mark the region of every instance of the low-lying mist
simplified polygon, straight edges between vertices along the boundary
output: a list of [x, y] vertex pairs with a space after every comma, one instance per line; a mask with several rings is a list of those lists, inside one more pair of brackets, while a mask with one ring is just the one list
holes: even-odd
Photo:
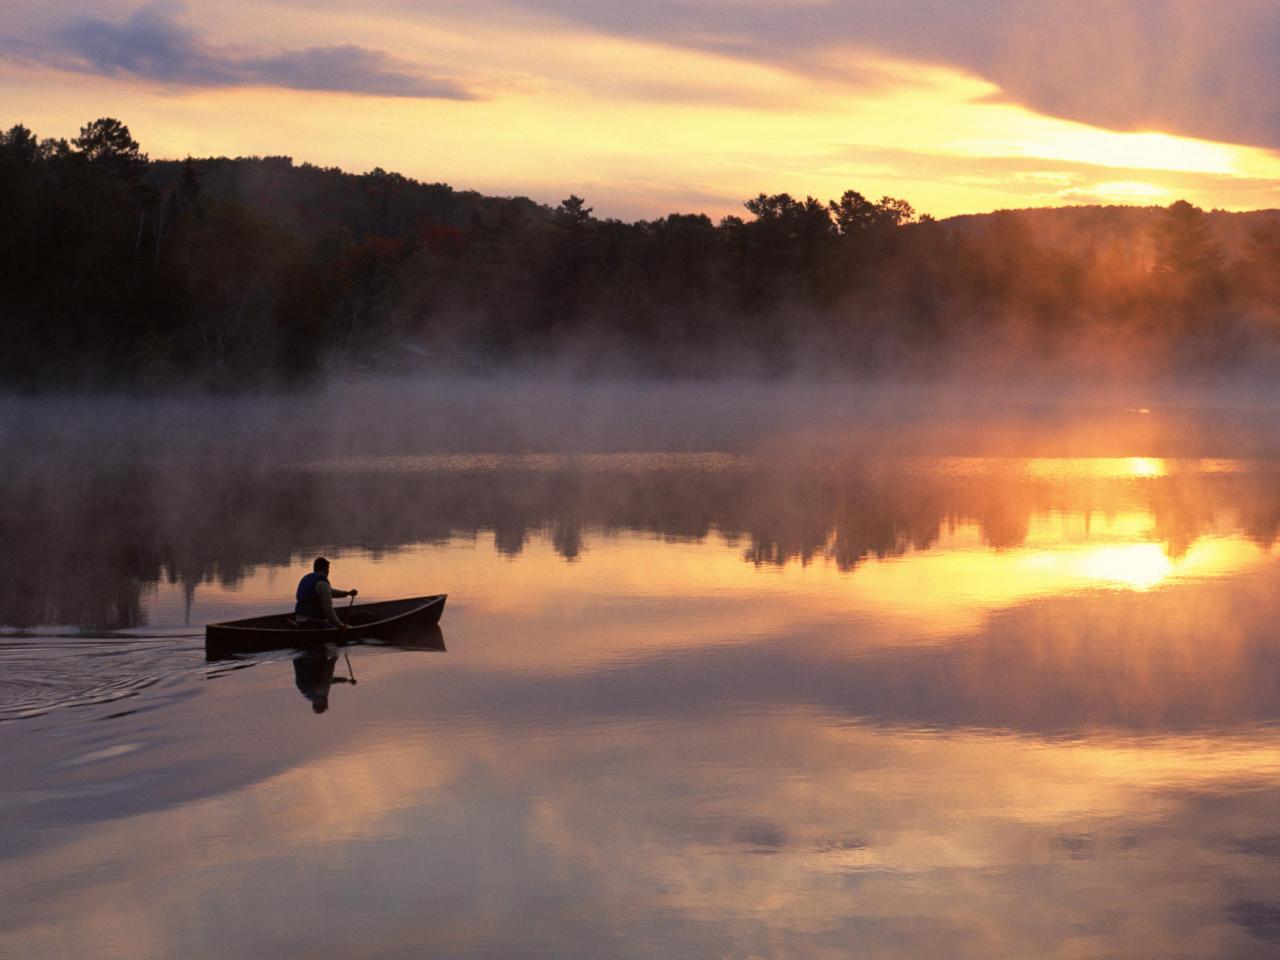
[[[0, 560], [0, 624], [73, 624], [105, 630], [140, 625], [147, 584], [237, 583], [258, 565], [286, 565], [321, 551], [391, 551], [410, 544], [491, 535], [497, 551], [515, 557], [532, 538], [547, 537], [565, 560], [577, 558], [592, 536], [621, 530], [696, 541], [716, 534], [740, 545], [744, 562], [781, 565], [820, 559], [850, 571], [867, 559], [929, 548], [951, 523], [975, 523], [990, 547], [1017, 547], [1037, 514], [1107, 512], [1135, 504], [1151, 516], [1171, 554], [1186, 550], [1229, 507], [1248, 536], [1267, 549], [1280, 531], [1280, 485], [1273, 459], [1280, 451], [1277, 408], [1264, 393], [1173, 390], [1120, 396], [1065, 390], [1052, 397], [992, 390], [839, 387], [809, 383], [503, 382], [463, 379], [355, 380], [296, 396], [173, 399], [11, 398], [0, 403], [0, 533], [8, 546]], [[1083, 476], [1021, 469], [1027, 458], [1169, 458], [1168, 475]], [[1252, 458], [1246, 467], [1198, 469], [1203, 458]]]
[[12, 463], [83, 446], [93, 451], [90, 463], [109, 461], [123, 452], [141, 452], [154, 459], [276, 463], [347, 456], [432, 452], [567, 453], [650, 451], [757, 452], [766, 447], [801, 463], [839, 450], [932, 455], [1237, 457], [1270, 455], [1280, 447], [1280, 381], [1241, 378], [1227, 385], [1157, 382], [1097, 384], [1079, 381], [1011, 385], [996, 380], [841, 382], [803, 378], [694, 380], [573, 378], [557, 375], [495, 377], [463, 376], [347, 377], [307, 391], [221, 397], [195, 394], [137, 397], [89, 394], [0, 397], [0, 445]]

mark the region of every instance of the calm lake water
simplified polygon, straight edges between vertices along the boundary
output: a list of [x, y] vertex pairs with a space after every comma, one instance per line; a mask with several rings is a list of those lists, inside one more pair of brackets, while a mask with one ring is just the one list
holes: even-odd
[[[1268, 958], [1280, 951], [1280, 414], [1265, 405], [1192, 410], [1171, 406], [912, 403], [792, 391], [545, 389], [501, 392], [485, 388], [361, 390], [301, 399], [121, 403], [16, 401], [0, 413], [6, 455], [0, 467], [0, 751], [0, 955], [6, 958], [511, 957], [584, 958]], [[206, 663], [203, 624], [284, 609], [314, 555], [333, 559], [332, 580], [369, 600], [448, 592], [441, 634], [413, 647], [358, 644], [339, 657], [326, 711], [316, 712], [289, 651]]]

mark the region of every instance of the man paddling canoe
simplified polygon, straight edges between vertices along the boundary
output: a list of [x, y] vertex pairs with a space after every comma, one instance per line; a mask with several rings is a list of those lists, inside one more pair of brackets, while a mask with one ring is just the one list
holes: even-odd
[[330, 564], [325, 557], [317, 557], [313, 564], [313, 571], [301, 578], [296, 591], [295, 619], [301, 622], [325, 622], [341, 629], [345, 626], [335, 613], [332, 602], [334, 598], [356, 597], [358, 593], [357, 589], [343, 590], [334, 590], [329, 583], [328, 577]]

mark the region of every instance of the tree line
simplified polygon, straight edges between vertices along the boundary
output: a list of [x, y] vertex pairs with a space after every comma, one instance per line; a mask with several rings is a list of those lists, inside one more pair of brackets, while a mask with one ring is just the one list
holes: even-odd
[[85, 125], [74, 140], [42, 139], [20, 124], [0, 135], [0, 270], [4, 271], [6, 349], [0, 352], [0, 375], [9, 387], [245, 388], [310, 382], [336, 370], [458, 367], [492, 370], [557, 361], [584, 372], [674, 375], [821, 373], [840, 376], [937, 375], [984, 369], [1022, 375], [1058, 366], [1095, 375], [1207, 374], [1280, 360], [1280, 218], [1264, 218], [1235, 250], [1225, 248], [1204, 211], [1184, 201], [1151, 210], [1140, 233], [1113, 230], [1123, 208], [1097, 208], [1086, 235], [1046, 240], [1024, 213], [999, 212], [965, 228], [918, 213], [908, 201], [885, 196], [876, 202], [851, 189], [833, 201], [762, 194], [744, 203], [744, 217], [679, 214], [630, 223], [598, 216], [574, 195], [553, 208], [524, 198], [489, 197], [376, 169], [358, 176], [277, 157], [151, 161], [119, 120], [103, 118]]

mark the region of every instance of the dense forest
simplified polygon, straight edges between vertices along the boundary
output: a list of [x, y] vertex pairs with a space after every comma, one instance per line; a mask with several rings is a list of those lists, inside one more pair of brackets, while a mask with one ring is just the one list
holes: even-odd
[[1280, 212], [1232, 215], [1206, 212], [1182, 200], [1164, 208], [1098, 207], [1012, 212], [937, 221], [898, 198], [869, 199], [851, 189], [834, 201], [764, 194], [745, 202], [742, 217], [681, 214], [632, 223], [599, 218], [575, 195], [553, 208], [522, 198], [495, 198], [377, 170], [359, 176], [294, 162], [288, 157], [151, 161], [121, 122], [106, 118], [87, 124], [74, 140], [41, 139], [21, 124], [0, 135], [0, 268], [3, 272], [6, 349], [0, 353], [0, 378], [14, 388], [246, 388], [313, 381], [338, 370], [490, 370], [555, 363], [574, 373], [700, 376], [726, 373], [941, 376], [979, 372], [1028, 377], [1050, 369], [1092, 376], [1214, 376], [1247, 363], [1262, 370], [1280, 366]]

